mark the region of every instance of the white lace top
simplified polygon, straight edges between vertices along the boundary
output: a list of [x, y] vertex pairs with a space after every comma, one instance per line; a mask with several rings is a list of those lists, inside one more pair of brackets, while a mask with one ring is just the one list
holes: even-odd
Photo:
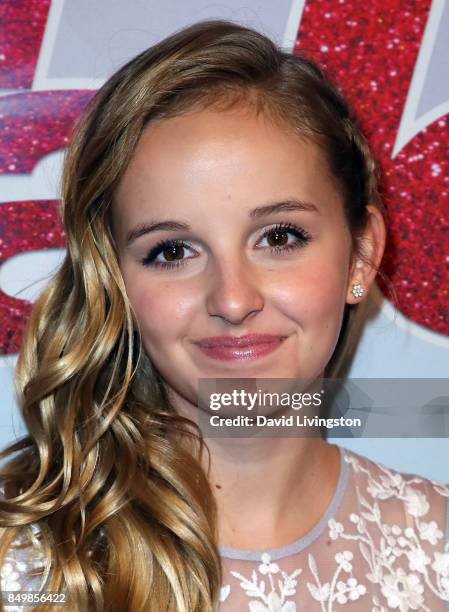
[[[385, 612], [389, 610], [431, 612], [449, 612], [449, 486], [423, 477], [399, 472], [339, 446], [340, 456], [340, 475], [334, 495], [321, 520], [303, 537], [283, 547], [267, 550], [248, 550], [220, 546], [224, 576], [218, 612], [310, 612]], [[18, 550], [10, 555], [1, 569], [1, 590], [39, 590], [38, 578], [29, 579], [26, 574], [34, 562], [28, 557], [18, 557]], [[6, 612], [22, 612], [23, 607], [5, 606]]]

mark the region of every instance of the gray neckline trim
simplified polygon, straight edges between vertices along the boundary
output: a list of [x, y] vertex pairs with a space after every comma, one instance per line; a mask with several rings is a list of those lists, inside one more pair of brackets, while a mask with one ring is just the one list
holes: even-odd
[[253, 549], [244, 549], [229, 547], [221, 545], [218, 546], [220, 555], [225, 558], [237, 560], [241, 560], [260, 561], [263, 553], [270, 554], [270, 559], [274, 561], [299, 552], [304, 549], [317, 539], [326, 527], [328, 522], [335, 514], [341, 501], [347, 485], [349, 473], [348, 463], [344, 459], [344, 454], [346, 449], [336, 445], [339, 450], [340, 460], [340, 473], [335, 492], [327, 508], [319, 522], [305, 535], [291, 543], [281, 547], [257, 550]]

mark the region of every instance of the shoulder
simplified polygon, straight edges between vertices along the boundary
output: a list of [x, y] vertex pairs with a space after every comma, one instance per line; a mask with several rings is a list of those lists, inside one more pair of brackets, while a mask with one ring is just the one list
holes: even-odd
[[[33, 523], [22, 528], [8, 546], [0, 568], [0, 587], [2, 594], [6, 591], [41, 591], [47, 577], [47, 572], [45, 571], [46, 559], [40, 539], [41, 531], [37, 524]], [[23, 610], [23, 606], [5, 606], [5, 611], [16, 612]], [[5, 492], [3, 482], [0, 486], [0, 499], [5, 499]]]
[[40, 591], [46, 579], [44, 568], [45, 564], [45, 556], [37, 536], [39, 532], [39, 528], [35, 525], [31, 525], [26, 528], [23, 528], [19, 534], [11, 543], [7, 550], [2, 564], [0, 568], [0, 575], [1, 591]]
[[[367, 457], [342, 447], [344, 461], [350, 465], [354, 473], [358, 475], [358, 480], [364, 480], [368, 491], [375, 498], [384, 500], [392, 498], [400, 498], [407, 502], [413, 515], [422, 512], [426, 506], [422, 494], [433, 500], [446, 502], [449, 497], [449, 484], [431, 479], [414, 473], [403, 472], [385, 465], [384, 463], [372, 460]], [[421, 508], [414, 508], [415, 504]], [[420, 498], [423, 503], [419, 504]]]
[[402, 472], [347, 449], [343, 449], [343, 459], [349, 465], [353, 476], [352, 483], [359, 508], [365, 511], [366, 516], [377, 518], [384, 523], [395, 526], [395, 530], [401, 529], [414, 538], [413, 534], [432, 545], [439, 543], [443, 545], [449, 538], [449, 484], [427, 478], [413, 473]]
[[384, 609], [379, 603], [382, 598], [388, 598], [389, 609], [438, 611], [442, 609], [441, 602], [449, 602], [449, 544], [448, 511], [449, 489], [447, 484], [412, 473], [402, 472], [347, 449], [341, 447], [344, 475], [347, 480], [345, 496], [336, 518], [329, 521], [329, 539], [344, 547], [343, 554], [345, 559], [356, 558], [359, 573], [365, 571], [365, 578], [372, 591], [373, 610]]

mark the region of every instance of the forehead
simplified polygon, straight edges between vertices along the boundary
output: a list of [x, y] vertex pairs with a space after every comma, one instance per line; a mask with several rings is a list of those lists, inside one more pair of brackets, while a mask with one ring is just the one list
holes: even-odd
[[114, 213], [119, 220], [130, 224], [141, 221], [147, 211], [159, 215], [172, 210], [194, 215], [201, 219], [204, 214], [219, 213], [222, 205], [240, 210], [257, 206], [265, 201], [294, 196], [326, 206], [340, 204], [340, 196], [336, 180], [331, 174], [322, 148], [315, 143], [274, 122], [264, 114], [240, 107], [225, 111], [206, 109], [158, 121], [147, 126], [138, 143], [128, 167], [117, 189], [114, 200]]

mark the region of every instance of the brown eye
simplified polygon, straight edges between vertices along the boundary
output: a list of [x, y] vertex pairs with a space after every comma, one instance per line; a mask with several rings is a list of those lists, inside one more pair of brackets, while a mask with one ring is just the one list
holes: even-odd
[[161, 252], [167, 261], [173, 261], [178, 259], [182, 259], [184, 256], [184, 247], [181, 245], [173, 244], [172, 246], [164, 248], [165, 249]]
[[288, 241], [288, 232], [284, 230], [275, 230], [270, 231], [267, 235], [267, 241], [270, 246], [276, 247], [285, 245]]
[[268, 229], [262, 234], [261, 238], [264, 242], [266, 240], [268, 249], [274, 254], [283, 254], [295, 249], [305, 247], [311, 240], [311, 236], [305, 229], [290, 224], [280, 223], [273, 227]]
[[187, 251], [196, 252], [188, 244], [182, 240], [163, 240], [152, 249], [141, 261], [142, 265], [150, 267], [151, 266], [168, 269], [177, 267], [183, 265], [189, 261], [193, 257], [187, 257]]

